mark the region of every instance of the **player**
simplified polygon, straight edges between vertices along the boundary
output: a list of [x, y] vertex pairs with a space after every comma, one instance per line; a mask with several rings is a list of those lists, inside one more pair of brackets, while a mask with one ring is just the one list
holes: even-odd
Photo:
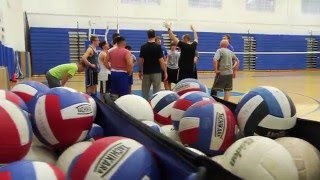
[[[129, 78], [129, 94], [133, 93], [132, 92], [133, 78], [133, 74], [131, 74]], [[133, 66], [134, 66], [137, 60], [136, 61], [136, 56], [135, 55], [131, 53], [132, 60], [133, 62]], [[132, 48], [131, 46], [127, 45], [125, 48], [131, 52]]]
[[180, 56], [180, 52], [177, 51], [177, 44], [171, 43], [170, 45], [170, 49], [168, 52], [167, 68], [168, 78], [165, 88], [167, 90], [172, 90], [171, 83], [175, 83], [176, 84], [178, 80], [178, 71], [179, 67], [178, 64]]
[[[224, 100], [228, 101], [230, 97], [230, 91], [232, 90], [233, 86], [233, 68], [237, 65], [238, 59], [232, 51], [231, 51], [227, 48], [229, 44], [227, 40], [222, 40], [220, 43], [220, 47], [216, 52], [213, 59], [214, 61], [214, 68], [216, 75], [214, 83], [211, 92], [212, 97], [217, 95], [217, 91], [224, 91]], [[234, 59], [236, 63], [233, 65], [232, 61]]]
[[[229, 44], [227, 48], [233, 52], [234, 52], [234, 47], [230, 44], [231, 40], [231, 36], [229, 34], [225, 34], [223, 37], [223, 40], [227, 40]], [[237, 65], [233, 70], [233, 78], [235, 78], [238, 70], [239, 68], [239, 66], [240, 64], [238, 60]], [[233, 64], [237, 63], [233, 61]]]
[[75, 75], [76, 72], [83, 72], [85, 69], [86, 65], [82, 62], [77, 62], [79, 63], [73, 63], [63, 64], [55, 67], [51, 69], [46, 73], [46, 77], [48, 84], [50, 88], [65, 86], [66, 82]]
[[100, 91], [101, 95], [105, 98], [108, 93], [110, 93], [110, 86], [109, 79], [108, 79], [111, 73], [109, 64], [107, 64], [107, 55], [109, 47], [108, 43], [105, 41], [103, 41], [99, 43], [99, 46], [101, 49], [102, 50], [99, 55], [99, 63], [100, 71], [98, 75], [98, 79], [100, 86]]
[[98, 74], [99, 70], [98, 59], [98, 54], [96, 49], [99, 45], [99, 41], [100, 42], [97, 36], [91, 36], [90, 39], [90, 45], [83, 56], [82, 55], [81, 61], [82, 61], [87, 65], [86, 70], [85, 76], [86, 86], [86, 93], [89, 94], [96, 94], [98, 81]]
[[168, 29], [169, 36], [173, 43], [177, 44], [177, 45], [181, 50], [181, 52], [179, 62], [179, 66], [178, 81], [180, 81], [187, 78], [194, 78], [195, 80], [194, 65], [194, 59], [196, 55], [196, 51], [198, 43], [198, 37], [197, 33], [192, 25], [191, 26], [191, 30], [193, 31], [194, 35], [194, 40], [192, 43], [190, 35], [188, 34], [183, 35], [182, 40], [180, 40], [174, 35], [172, 30], [171, 27], [171, 23], [165, 22], [164, 27]]

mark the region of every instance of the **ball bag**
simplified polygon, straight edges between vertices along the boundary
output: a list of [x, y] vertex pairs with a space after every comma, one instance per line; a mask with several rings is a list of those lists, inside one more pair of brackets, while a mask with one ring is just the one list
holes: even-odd
[[172, 108], [174, 104], [179, 97], [180, 96], [176, 93], [171, 91], [160, 91], [152, 96], [150, 102], [152, 108], [154, 113], [154, 120], [161, 125], [168, 125], [172, 124], [171, 114], [172, 112]]
[[320, 179], [320, 154], [318, 149], [317, 149], [312, 145], [306, 141], [301, 139], [290, 137], [282, 137], [284, 138], [280, 138], [276, 139], [276, 143], [277, 142], [287, 149], [286, 150], [292, 155], [290, 156], [292, 156], [299, 173], [299, 179], [309, 180], [313, 180]]
[[161, 128], [158, 124], [153, 121], [141, 121], [155, 131], [159, 133], [161, 133]]
[[105, 137], [107, 138], [100, 139], [96, 141], [86, 150], [77, 159], [73, 166], [69, 171], [70, 175], [70, 180], [97, 180], [108, 179], [110, 180], [127, 179], [130, 177], [130, 179], [160, 179], [159, 175], [159, 171], [157, 165], [150, 152], [142, 145], [136, 141], [128, 138], [120, 137]]
[[104, 130], [101, 126], [97, 124], [93, 124], [93, 126], [92, 127], [87, 135], [88, 136], [84, 139], [88, 140], [92, 140], [90, 139], [96, 140], [100, 139], [104, 137]]
[[210, 101], [201, 101], [191, 106], [184, 114], [180, 122], [179, 131], [180, 139], [183, 144], [187, 144], [191, 147], [195, 148], [210, 156], [220, 154], [224, 152], [235, 140], [236, 122], [232, 113], [227, 107], [221, 104]]
[[17, 105], [20, 109], [22, 109], [28, 116], [29, 112], [28, 108], [25, 103], [19, 96], [14, 93], [10, 91], [2, 90], [0, 88], [0, 101], [1, 99], [10, 101]]
[[35, 104], [37, 98], [39, 94], [45, 93], [49, 91], [50, 89], [50, 88], [43, 84], [39, 82], [33, 81], [25, 81], [27, 82], [23, 82], [16, 85], [10, 91], [18, 95], [26, 104], [30, 113], [33, 111]]
[[61, 170], [54, 166], [50, 164], [43, 162], [33, 161], [18, 161], [0, 168], [0, 179], [3, 180], [65, 180], [65, 176], [63, 172]]
[[124, 95], [126, 96], [122, 96], [115, 101], [115, 104], [124, 111], [136, 119], [140, 121], [145, 121], [145, 120], [149, 121], [153, 121], [154, 120], [154, 116], [153, 111], [148, 101], [141, 97], [136, 95]]
[[56, 154], [50, 149], [46, 147], [42, 146], [31, 146], [31, 147], [27, 155], [23, 158], [25, 160], [34, 161], [47, 162], [45, 163], [55, 164], [58, 158]]
[[231, 146], [227, 150], [224, 155], [224, 161], [223, 166], [231, 172], [236, 175], [243, 179], [252, 179], [277, 180], [283, 179], [294, 180], [298, 180], [298, 171], [290, 154], [284, 147], [273, 140], [265, 137], [257, 136], [250, 136], [237, 141]]
[[181, 119], [184, 113], [189, 107], [197, 102], [205, 100], [208, 100], [215, 101], [212, 97], [207, 94], [203, 92], [196, 91], [192, 91], [184, 94], [178, 98], [173, 106], [171, 114], [172, 122], [173, 125], [176, 130], [180, 129], [179, 128], [180, 119]]
[[34, 119], [31, 119], [32, 124], [34, 133], [42, 143], [43, 143], [54, 148], [64, 149], [73, 144], [80, 141], [84, 140], [93, 123], [93, 114], [91, 106], [83, 95], [79, 93], [74, 93], [64, 89], [60, 88], [54, 88], [50, 90], [50, 91], [39, 96], [35, 106], [35, 110], [32, 112]]
[[294, 127], [296, 123], [296, 109], [294, 104], [288, 95], [282, 91], [276, 88], [267, 86], [262, 86], [254, 89], [245, 94], [242, 98], [238, 104], [235, 112], [237, 117], [238, 125], [244, 136], [248, 136], [257, 135], [273, 138], [283, 137], [288, 135], [288, 131]]
[[55, 165], [63, 171], [70, 180], [70, 178], [68, 172], [70, 168], [74, 163], [79, 156], [87, 149], [92, 145], [92, 142], [86, 141], [82, 142], [80, 142], [73, 145], [66, 149], [59, 157]]
[[179, 81], [173, 89], [173, 91], [178, 93], [180, 96], [188, 92], [193, 91], [199, 91], [204, 92], [208, 94], [208, 90], [206, 86], [206, 85], [199, 81], [200, 80], [194, 79], [189, 78], [187, 79], [186, 79]]
[[0, 100], [0, 164], [10, 163], [16, 161], [21, 160], [28, 152], [30, 148], [32, 140], [32, 129], [29, 120], [24, 112], [17, 106], [13, 103], [7, 100]]

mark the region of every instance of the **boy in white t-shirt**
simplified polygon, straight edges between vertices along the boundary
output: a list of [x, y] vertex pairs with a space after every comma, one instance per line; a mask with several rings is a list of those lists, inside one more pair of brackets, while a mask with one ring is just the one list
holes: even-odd
[[98, 75], [98, 79], [100, 86], [100, 92], [103, 97], [109, 93], [110, 93], [110, 85], [108, 79], [111, 73], [110, 68], [110, 66], [106, 60], [109, 47], [108, 43], [105, 41], [103, 41], [99, 43], [99, 46], [101, 49], [102, 50], [99, 55], [99, 60], [98, 60], [100, 68], [100, 71]]

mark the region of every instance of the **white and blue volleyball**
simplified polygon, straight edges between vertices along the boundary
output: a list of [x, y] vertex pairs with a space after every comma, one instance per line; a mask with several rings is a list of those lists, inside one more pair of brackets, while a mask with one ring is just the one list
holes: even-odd
[[171, 114], [172, 112], [172, 108], [174, 104], [179, 97], [179, 96], [176, 92], [170, 91], [160, 91], [152, 96], [150, 102], [152, 108], [154, 113], [154, 120], [161, 125], [168, 125], [172, 124]]
[[82, 94], [73, 92], [60, 88], [53, 88], [48, 92], [40, 95], [37, 100], [35, 107], [35, 110], [31, 112], [33, 118], [31, 120], [33, 128], [34, 133], [41, 142], [53, 148], [60, 149], [64, 149], [68, 147], [77, 142], [84, 140], [93, 123], [93, 114], [91, 106], [87, 100]]
[[92, 127], [87, 135], [86, 140], [90, 140], [91, 139], [96, 140], [100, 139], [104, 137], [104, 129], [99, 125], [94, 123]]
[[161, 131], [161, 127], [159, 125], [153, 121], [143, 121], [141, 122], [145, 124], [155, 131], [159, 133], [163, 132]]
[[180, 96], [188, 92], [193, 91], [199, 91], [204, 92], [208, 94], [208, 90], [205, 84], [196, 79], [188, 78], [180, 81], [179, 81], [173, 89], [173, 91], [178, 93]]
[[257, 135], [264, 136], [272, 138], [276, 138], [286, 136], [291, 129], [295, 126], [296, 122], [296, 109], [294, 103], [288, 95], [282, 91], [274, 87], [266, 86], [262, 86], [254, 89], [245, 94], [240, 101], [237, 106], [236, 110], [236, 114], [239, 127], [242, 132], [245, 136]]
[[12, 163], [0, 168], [0, 179], [3, 180], [65, 180], [65, 174], [58, 168], [50, 164], [44, 162], [34, 161], [18, 161], [13, 163]]
[[70, 180], [97, 180], [108, 179], [112, 180], [127, 179], [160, 179], [159, 169], [155, 160], [151, 152], [145, 147], [141, 144], [134, 140], [128, 138], [120, 137], [106, 137], [96, 141], [78, 157], [69, 171]]
[[196, 103], [200, 101], [206, 100], [215, 101], [213, 98], [206, 93], [198, 91], [192, 91], [187, 93], [186, 93], [179, 97], [179, 98], [175, 103], [173, 106], [171, 115], [172, 123], [175, 129], [176, 130], [180, 129], [179, 128], [180, 119], [182, 118], [185, 111], [191, 106]]

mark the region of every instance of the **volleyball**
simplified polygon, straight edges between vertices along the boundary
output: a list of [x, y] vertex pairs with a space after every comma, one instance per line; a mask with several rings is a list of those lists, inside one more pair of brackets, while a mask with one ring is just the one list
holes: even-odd
[[282, 137], [284, 138], [280, 138], [276, 139], [276, 143], [277, 142], [283, 146], [291, 155], [294, 161], [299, 174], [299, 179], [312, 180], [320, 179], [320, 154], [318, 149], [317, 149], [312, 145], [308, 142], [304, 140], [292, 137]]
[[253, 89], [244, 95], [238, 104], [235, 111], [237, 118], [239, 127], [242, 132], [245, 136], [257, 135], [264, 136], [272, 138], [276, 138], [285, 136], [289, 133], [287, 132], [294, 127], [296, 123], [296, 109], [294, 104], [289, 96], [284, 92], [274, 87], [266, 86], [262, 86]]
[[65, 180], [65, 174], [58, 168], [53, 165], [44, 162], [34, 161], [18, 161], [13, 163], [12, 163], [0, 168], [0, 176], [2, 180]]
[[236, 122], [234, 118], [233, 113], [225, 106], [221, 104], [210, 101], [200, 101], [189, 108], [184, 114], [182, 119], [180, 120], [179, 131], [180, 138], [182, 143], [188, 145], [193, 148], [197, 149], [210, 156], [223, 153], [235, 140]]
[[48, 92], [50, 89], [50, 88], [43, 84], [39, 82], [35, 81], [25, 81], [27, 82], [23, 82], [16, 85], [10, 91], [18, 95], [26, 104], [30, 112], [32, 111], [35, 105], [36, 100], [38, 95], [44, 93]]
[[174, 104], [179, 97], [180, 96], [176, 93], [171, 91], [160, 91], [152, 96], [150, 102], [152, 109], [153, 107], [154, 116], [154, 120], [158, 123], [162, 125], [168, 125], [172, 124], [171, 114], [172, 112], [172, 108]]
[[11, 102], [7, 100], [0, 100], [0, 159], [0, 164], [9, 163], [20, 160], [27, 154], [30, 148], [32, 140], [32, 130], [29, 119], [26, 115], [18, 106]]
[[21, 109], [28, 115], [29, 115], [29, 111], [28, 108], [25, 103], [19, 96], [14, 93], [10, 91], [2, 90], [0, 88], [0, 101], [1, 99], [10, 101], [17, 105], [20, 109]]
[[223, 166], [231, 172], [236, 175], [243, 179], [267, 179], [274, 180], [283, 179], [298, 180], [298, 171], [296, 167], [293, 159], [288, 151], [281, 145], [275, 141], [271, 139], [265, 137], [259, 136], [250, 136], [236, 141], [233, 145], [228, 148], [224, 154], [224, 159]]
[[76, 161], [79, 156], [92, 145], [92, 142], [86, 141], [82, 142], [80, 142], [73, 145], [66, 149], [59, 157], [55, 164], [58, 168], [59, 168], [66, 174], [67, 178], [70, 178], [68, 172], [70, 169], [70, 168]]
[[205, 100], [208, 100], [215, 101], [212, 97], [207, 94], [203, 92], [196, 91], [193, 91], [186, 93], [179, 97], [178, 101], [177, 99], [173, 106], [171, 115], [172, 121], [173, 124], [175, 129], [178, 130], [179, 128], [180, 119], [181, 119], [185, 111], [191, 106], [197, 102]]
[[148, 101], [141, 97], [136, 95], [124, 95], [126, 96], [122, 96], [115, 101], [115, 104], [124, 111], [136, 119], [140, 121], [146, 121], [144, 120], [150, 121], [154, 121], [154, 114], [152, 109]]
[[206, 85], [199, 81], [200, 80], [194, 79], [189, 78], [187, 79], [186, 79], [179, 81], [173, 89], [173, 91], [177, 92], [180, 96], [188, 92], [193, 91], [200, 91], [208, 94], [208, 90], [206, 86]]
[[34, 133], [41, 142], [51, 147], [60, 149], [64, 149], [73, 144], [80, 141], [84, 140], [93, 123], [93, 114], [91, 106], [83, 95], [79, 93], [75, 93], [61, 88], [54, 88], [50, 90], [50, 91], [39, 96], [35, 106], [35, 110], [32, 112], [34, 119], [31, 119], [32, 124]]
[[159, 171], [156, 162], [153, 158], [153, 156], [149, 150], [141, 144], [134, 140], [128, 138], [120, 137], [106, 137], [96, 141], [86, 150], [77, 159], [73, 166], [70, 170], [70, 180], [77, 180], [81, 179], [85, 180], [108, 179], [112, 180], [117, 179], [128, 179], [129, 176], [131, 180], [132, 179], [159, 179]]

